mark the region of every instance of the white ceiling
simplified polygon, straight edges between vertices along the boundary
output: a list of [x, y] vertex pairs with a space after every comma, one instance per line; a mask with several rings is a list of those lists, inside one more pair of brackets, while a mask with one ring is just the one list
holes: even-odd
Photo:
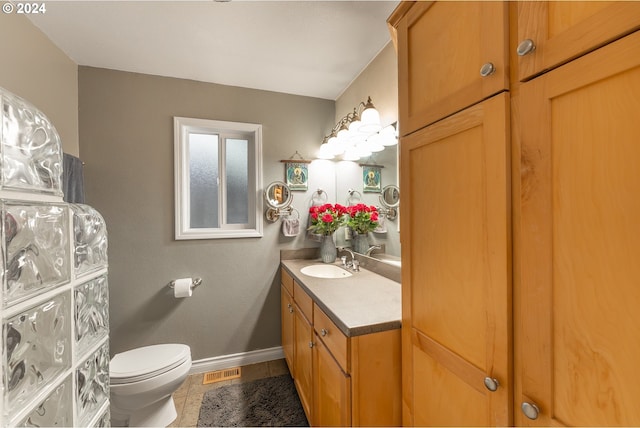
[[235, 0], [224, 2], [208, 1], [46, 1], [46, 14], [30, 16], [31, 21], [76, 63], [82, 65], [203, 81], [335, 100], [391, 39], [385, 22], [399, 1], [305, 1]]

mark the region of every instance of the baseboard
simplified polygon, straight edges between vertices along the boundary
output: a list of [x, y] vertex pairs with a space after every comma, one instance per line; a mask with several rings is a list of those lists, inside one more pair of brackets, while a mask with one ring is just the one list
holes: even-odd
[[246, 365], [259, 363], [284, 358], [284, 354], [282, 346], [258, 350], [202, 359], [193, 361], [190, 374], [202, 373], [236, 367]]

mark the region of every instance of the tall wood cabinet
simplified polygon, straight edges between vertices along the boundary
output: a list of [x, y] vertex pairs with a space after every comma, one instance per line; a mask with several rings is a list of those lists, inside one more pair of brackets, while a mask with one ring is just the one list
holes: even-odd
[[[411, 234], [410, 245], [403, 245], [403, 337], [405, 392], [410, 409], [408, 416], [414, 425], [508, 425], [511, 369], [509, 238], [510, 238], [508, 148], [508, 96], [500, 94], [405, 137], [401, 147], [403, 161], [401, 172], [403, 195], [408, 207], [403, 213], [403, 223]], [[499, 386], [494, 392], [485, 388], [485, 378]]]
[[519, 393], [518, 403], [539, 414], [535, 422], [517, 412], [518, 424], [587, 426], [640, 425], [640, 372], [636, 369], [640, 356], [640, 268], [637, 261], [640, 254], [640, 197], [640, 120], [640, 32], [636, 32], [522, 85], [520, 94], [522, 139], [521, 250], [521, 291], [518, 302], [519, 316], [516, 333], [522, 338], [519, 353], [520, 369], [516, 382]]
[[[401, 162], [403, 272], [403, 424], [408, 425], [524, 425], [531, 426], [584, 425], [640, 425], [640, 376], [633, 365], [640, 359], [640, 292], [639, 245], [640, 169], [636, 165], [640, 152], [640, 3], [634, 2], [479, 2], [473, 5], [457, 2], [403, 2], [388, 21], [397, 30]], [[487, 28], [482, 7], [493, 8], [493, 36], [509, 48], [500, 60], [477, 55], [485, 37], [478, 29]], [[503, 65], [503, 71], [476, 78], [488, 91], [471, 90], [458, 68], [482, 70], [486, 61]], [[505, 21], [495, 18], [500, 7], [506, 8]]]

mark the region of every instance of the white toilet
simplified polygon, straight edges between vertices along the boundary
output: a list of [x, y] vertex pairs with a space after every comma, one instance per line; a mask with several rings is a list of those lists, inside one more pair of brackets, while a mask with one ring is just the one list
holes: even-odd
[[165, 427], [175, 420], [177, 414], [173, 400], [172, 395], [180, 386], [188, 375], [192, 364], [189, 346], [181, 344], [162, 344], [138, 348], [117, 354], [110, 361], [110, 382], [111, 422], [112, 426], [148, 426]]

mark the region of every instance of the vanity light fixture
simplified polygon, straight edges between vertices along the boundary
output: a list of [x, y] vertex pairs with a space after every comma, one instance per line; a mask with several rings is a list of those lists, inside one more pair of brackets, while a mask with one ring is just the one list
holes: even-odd
[[333, 159], [338, 155], [343, 160], [357, 161], [362, 158], [369, 157], [372, 153], [382, 151], [385, 147], [397, 144], [396, 122], [383, 128], [380, 123], [380, 116], [369, 96], [366, 102], [361, 102], [348, 114], [339, 120], [328, 135], [324, 137], [318, 156], [319, 159]]

